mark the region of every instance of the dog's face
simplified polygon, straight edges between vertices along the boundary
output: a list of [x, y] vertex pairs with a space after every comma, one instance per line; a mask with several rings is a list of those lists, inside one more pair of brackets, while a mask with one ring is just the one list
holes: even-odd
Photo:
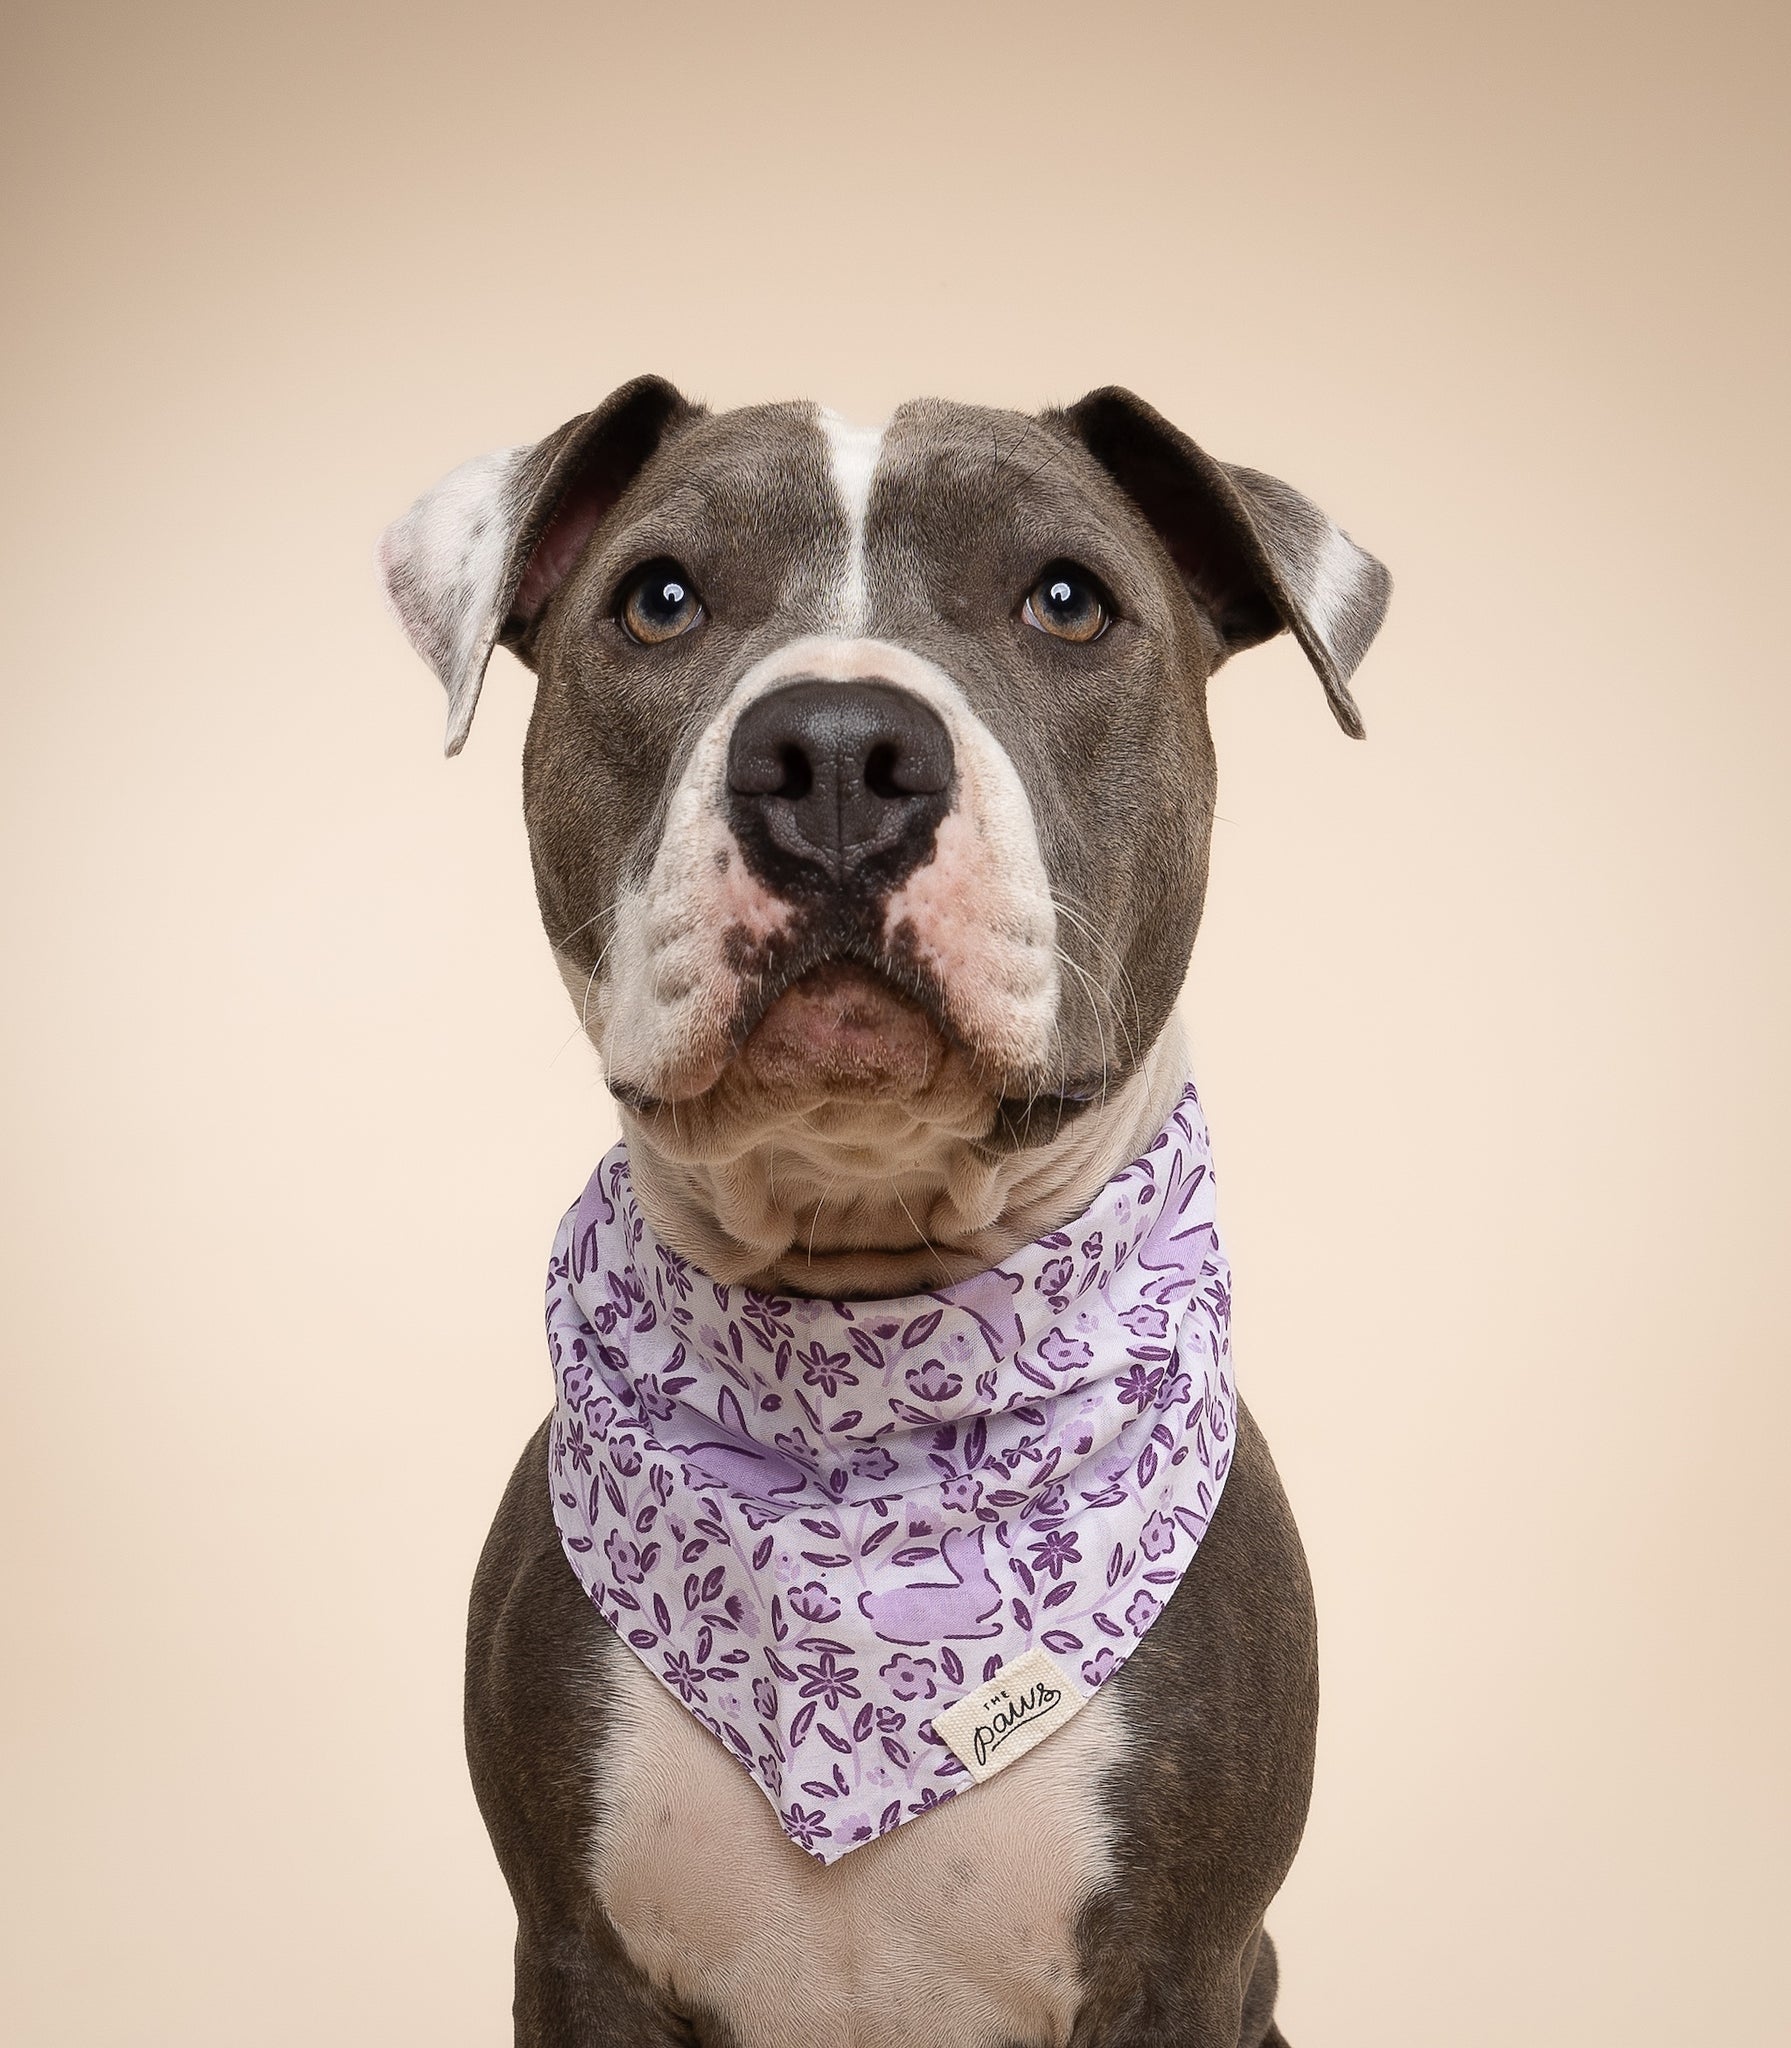
[[398, 614], [450, 689], [450, 752], [463, 740], [492, 643], [502, 638], [539, 676], [525, 763], [525, 809], [543, 917], [569, 991], [636, 1130], [718, 1172], [798, 1129], [883, 1171], [940, 1132], [985, 1154], [1046, 1143], [1078, 1112], [1124, 1085], [1161, 1033], [1184, 976], [1203, 898], [1215, 781], [1204, 686], [1228, 653], [1291, 626], [1309, 653], [1345, 729], [1360, 731], [1346, 681], [1380, 622], [1386, 572], [1286, 485], [1216, 463], [1129, 394], [1109, 390], [1041, 419], [926, 400], [867, 433], [801, 403], [710, 415], [648, 378], [543, 442], [457, 471], [388, 532], [381, 555]]

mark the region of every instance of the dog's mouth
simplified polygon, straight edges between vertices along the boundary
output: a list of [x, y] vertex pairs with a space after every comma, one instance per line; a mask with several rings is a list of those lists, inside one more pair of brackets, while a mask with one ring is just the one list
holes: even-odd
[[808, 970], [769, 1000], [738, 1046], [737, 1061], [760, 1084], [778, 1093], [806, 1093], [818, 1088], [861, 1097], [909, 1096], [921, 1093], [933, 1082], [951, 1047], [946, 1030], [931, 1004], [897, 988], [885, 975], [850, 961], [827, 961]]
[[719, 1070], [696, 1094], [665, 1096], [610, 1078], [617, 1099], [643, 1117], [675, 1116], [678, 1105], [710, 1097], [733, 1077], [746, 1082], [754, 1095], [787, 1100], [917, 1101], [952, 1071], [986, 1097], [989, 1113], [988, 1141], [1002, 1147], [1044, 1143], [1065, 1123], [1110, 1091], [1113, 1075], [1007, 1075], [997, 1071], [953, 1023], [944, 991], [918, 960], [888, 957], [882, 950], [840, 943], [816, 942], [734, 961], [741, 993]]

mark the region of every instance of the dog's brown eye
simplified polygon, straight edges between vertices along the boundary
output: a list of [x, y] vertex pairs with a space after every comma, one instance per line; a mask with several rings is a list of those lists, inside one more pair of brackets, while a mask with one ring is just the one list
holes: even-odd
[[646, 646], [657, 645], [690, 631], [703, 617], [703, 606], [686, 572], [674, 560], [658, 559], [638, 570], [625, 584], [617, 613], [618, 621], [631, 639]]
[[1053, 637], [1077, 643], [1088, 643], [1099, 637], [1110, 621], [1109, 608], [1092, 576], [1071, 563], [1061, 562], [1050, 565], [1027, 595], [1022, 612], [1027, 623]]

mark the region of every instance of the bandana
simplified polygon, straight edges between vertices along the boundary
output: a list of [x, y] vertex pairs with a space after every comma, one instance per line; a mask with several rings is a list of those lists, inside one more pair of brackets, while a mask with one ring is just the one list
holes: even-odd
[[1060, 1728], [1124, 1662], [1161, 1612], [1210, 1524], [1230, 1462], [1235, 1430], [1228, 1268], [1217, 1237], [1208, 1133], [1191, 1084], [1150, 1146], [1103, 1188], [1083, 1216], [971, 1280], [898, 1300], [816, 1301], [716, 1283], [656, 1239], [637, 1208], [624, 1145], [607, 1154], [559, 1230], [549, 1271], [546, 1326], [558, 1393], [549, 1454], [554, 1513], [567, 1559], [608, 1626], [757, 1782], [791, 1841], [825, 1864], [971, 1788]]

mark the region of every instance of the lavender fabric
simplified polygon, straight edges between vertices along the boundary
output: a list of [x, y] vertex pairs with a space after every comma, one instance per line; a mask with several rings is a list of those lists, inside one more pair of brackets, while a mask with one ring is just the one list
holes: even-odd
[[1083, 1216], [970, 1281], [900, 1300], [828, 1302], [717, 1284], [654, 1238], [635, 1202], [624, 1145], [609, 1152], [561, 1226], [550, 1265], [546, 1323], [558, 1394], [549, 1452], [554, 1511], [567, 1559], [606, 1623], [759, 1784], [792, 1842], [826, 1863], [974, 1786], [931, 1718], [1030, 1649], [1043, 1648], [1084, 1699], [1112, 1677], [1158, 1616], [1207, 1530], [1229, 1467], [1235, 1431], [1228, 1268], [1217, 1237], [1208, 1133], [1191, 1084], [1148, 1149], [1105, 1186]]

